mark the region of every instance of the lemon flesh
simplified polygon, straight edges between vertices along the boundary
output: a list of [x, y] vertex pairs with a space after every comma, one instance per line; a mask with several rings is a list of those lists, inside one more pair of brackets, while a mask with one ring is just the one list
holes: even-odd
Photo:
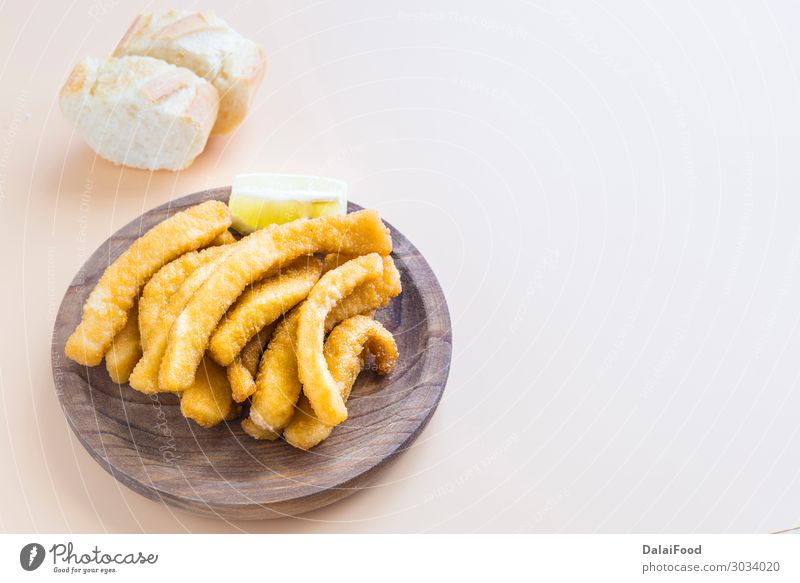
[[335, 215], [345, 215], [347, 210], [346, 183], [335, 179], [311, 176], [261, 173], [241, 175], [234, 178], [229, 203], [234, 229], [243, 234], [274, 224], [281, 224], [301, 218], [314, 218]]

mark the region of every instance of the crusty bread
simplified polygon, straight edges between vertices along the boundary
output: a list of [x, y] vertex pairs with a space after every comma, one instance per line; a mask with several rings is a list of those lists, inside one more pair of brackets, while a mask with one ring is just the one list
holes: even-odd
[[226, 133], [239, 125], [246, 115], [256, 91], [264, 75], [266, 60], [263, 49], [231, 28], [228, 24], [211, 13], [179, 11], [169, 11], [159, 16], [145, 15], [137, 17], [115, 49], [114, 56], [141, 55], [157, 58], [178, 66], [187, 68], [212, 83], [218, 90], [220, 97], [219, 114], [212, 133]]
[[60, 93], [60, 104], [64, 115], [75, 124], [78, 132], [99, 156], [115, 163], [150, 170], [164, 169], [177, 170], [187, 167], [204, 148], [218, 111], [218, 93], [212, 85], [189, 70], [147, 57], [123, 57], [104, 60], [87, 58], [74, 68]]

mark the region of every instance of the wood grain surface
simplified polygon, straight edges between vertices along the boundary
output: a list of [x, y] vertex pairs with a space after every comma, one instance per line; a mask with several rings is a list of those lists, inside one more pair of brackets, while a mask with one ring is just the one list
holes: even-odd
[[[220, 188], [189, 195], [157, 208], [126, 225], [100, 246], [84, 265], [67, 290], [55, 321], [51, 358], [56, 391], [68, 423], [88, 452], [119, 481], [142, 495], [180, 509], [230, 519], [258, 519], [300, 514], [331, 504], [363, 488], [383, 468], [411, 445], [430, 419], [441, 398], [448, 374], [451, 356], [451, 325], [444, 295], [430, 267], [414, 246], [391, 225], [395, 261], [402, 277], [403, 293], [376, 316], [394, 335], [401, 354], [394, 372], [384, 378], [367, 369], [360, 375], [348, 404], [349, 419], [334, 430], [330, 438], [309, 452], [300, 451], [283, 442], [255, 441], [242, 432], [238, 420], [206, 430], [181, 416], [178, 397], [171, 394], [145, 395], [111, 381], [104, 366], [87, 368], [64, 357], [64, 344], [80, 319], [82, 305], [106, 267], [145, 231], [174, 213], [208, 199], [228, 200], [229, 188]], [[361, 208], [351, 203], [349, 211]]]

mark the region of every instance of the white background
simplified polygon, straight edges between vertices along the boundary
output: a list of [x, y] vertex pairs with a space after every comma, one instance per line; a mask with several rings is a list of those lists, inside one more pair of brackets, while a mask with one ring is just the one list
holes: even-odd
[[[268, 2], [205, 3], [267, 49], [270, 67], [250, 120], [234, 136], [215, 141], [193, 167], [179, 176], [123, 171], [94, 158], [57, 111], [55, 96], [70, 67], [85, 54], [107, 54], [136, 12], [161, 9], [161, 3], [0, 3], [0, 58], [7, 60], [0, 81], [16, 80], [2, 99], [2, 138], [14, 135], [0, 203], [5, 287], [3, 309], [12, 318], [0, 358], [8, 440], [0, 448], [7, 476], [1, 514], [7, 530], [238, 531], [768, 532], [800, 525], [800, 390], [800, 169], [797, 7], [793, 2], [396, 2]], [[327, 174], [348, 180], [353, 201], [376, 208], [424, 252], [443, 285], [453, 320], [454, 352], [450, 380], [439, 410], [415, 446], [381, 477], [374, 488], [299, 520], [232, 524], [167, 510], [120, 487], [83, 452], [60, 417], [49, 372], [49, 335], [56, 304], [79, 265], [111, 232], [146, 209], [197, 189], [230, 183], [232, 174], [259, 170]], [[95, 172], [86, 210], [79, 194]]]
[[[666, 581], [797, 581], [799, 571], [797, 553], [800, 537], [779, 537], [764, 535], [611, 535], [589, 536], [506, 535], [354, 536], [327, 536], [305, 537], [300, 545], [296, 536], [253, 536], [199, 535], [187, 538], [173, 535], [91, 535], [0, 536], [0, 575], [7, 580], [103, 580], [134, 582], [193, 576], [203, 581], [251, 578], [254, 573], [265, 573], [278, 580], [320, 580], [350, 583], [375, 580], [375, 573], [380, 572], [380, 581], [402, 583], [425, 576], [425, 580], [510, 580], [543, 578], [549, 582], [610, 581], [622, 583], [645, 580]], [[158, 555], [155, 563], [127, 565], [76, 564], [83, 554], [93, 555], [96, 547], [99, 555]], [[30, 553], [20, 556], [22, 547], [34, 541], [45, 548], [44, 562], [29, 575], [20, 568], [21, 560], [30, 561]], [[700, 550], [700, 554], [643, 554], [643, 545]], [[82, 568], [115, 568], [115, 573], [82, 573]], [[663, 571], [698, 566], [700, 573]], [[73, 544], [74, 559], [65, 563], [68, 542]], [[748, 565], [732, 566], [732, 562], [752, 563], [749, 571], [739, 572]], [[224, 560], [232, 554], [250, 558], [238, 561]], [[414, 559], [397, 561], [398, 555]]]

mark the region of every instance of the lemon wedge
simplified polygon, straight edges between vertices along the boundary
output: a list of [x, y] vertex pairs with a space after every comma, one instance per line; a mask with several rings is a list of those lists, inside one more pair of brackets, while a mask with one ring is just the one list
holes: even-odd
[[333, 215], [345, 215], [347, 210], [346, 183], [336, 179], [312, 176], [280, 174], [253, 173], [236, 176], [233, 181], [229, 205], [234, 229], [243, 234], [274, 224], [280, 224], [301, 218], [314, 218]]

